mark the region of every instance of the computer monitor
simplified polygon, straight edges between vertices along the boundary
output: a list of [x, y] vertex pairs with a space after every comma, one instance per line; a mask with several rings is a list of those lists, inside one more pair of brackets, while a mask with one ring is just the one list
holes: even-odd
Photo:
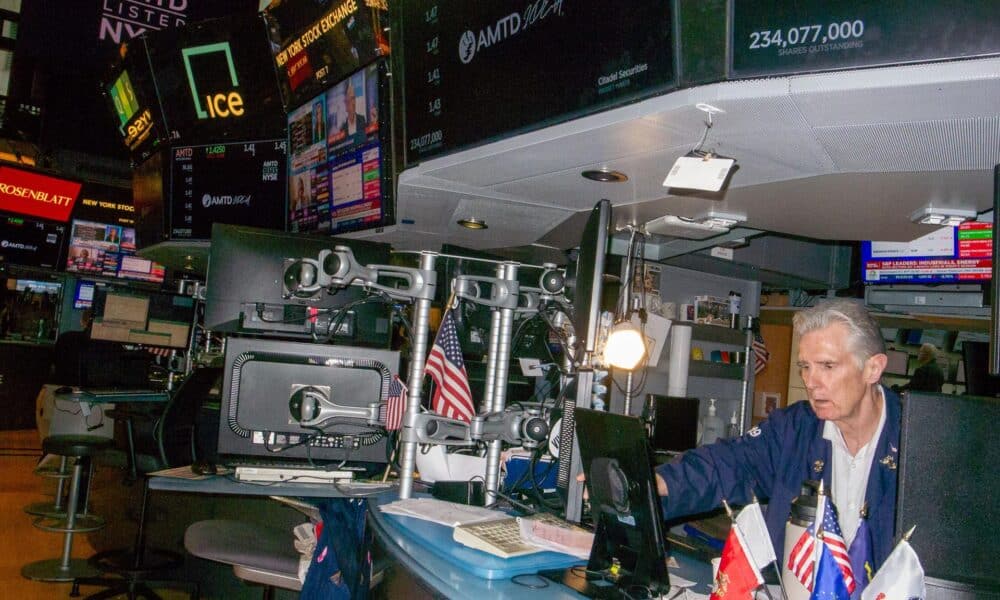
[[909, 355], [906, 351], [892, 350], [886, 350], [886, 354], [888, 358], [887, 364], [884, 373], [888, 375], [897, 375], [904, 376], [908, 374], [908, 367]]
[[372, 404], [386, 403], [391, 378], [399, 370], [399, 353], [388, 350], [237, 337], [227, 339], [219, 428], [218, 451], [222, 462], [232, 464], [274, 461], [286, 464], [325, 464], [343, 461], [384, 464], [388, 461], [384, 429], [370, 423], [368, 410]]
[[206, 292], [205, 327], [212, 331], [296, 338], [316, 338], [325, 341], [329, 336], [337, 343], [388, 348], [391, 333], [390, 324], [391, 307], [376, 298], [366, 303], [363, 289], [355, 285], [330, 293], [323, 289], [314, 294], [285, 296], [283, 280], [286, 259], [317, 258], [321, 250], [341, 245], [350, 246], [358, 262], [365, 264], [388, 264], [390, 256], [389, 245], [381, 243], [304, 235], [240, 226], [214, 224], [212, 233]]
[[607, 249], [610, 237], [609, 233], [612, 213], [611, 204], [607, 199], [601, 199], [592, 210], [582, 234], [576, 263], [575, 276], [568, 284], [574, 311], [573, 324], [580, 348], [586, 353], [595, 351], [600, 314], [600, 304], [603, 288], [602, 283]]
[[1000, 377], [989, 375], [989, 343], [985, 342], [968, 340], [963, 342], [962, 350], [966, 391], [967, 395], [995, 397], [1000, 396]]
[[92, 306], [94, 314], [94, 320], [91, 331], [91, 338], [97, 340], [182, 349], [188, 348], [192, 323], [194, 319], [195, 301], [189, 296], [167, 293], [97, 287], [93, 292]]
[[925, 572], [929, 600], [940, 598], [969, 598], [1000, 597], [1000, 576], [996, 568], [996, 550], [1000, 543], [1000, 529], [992, 526], [1000, 517], [1000, 506], [995, 495], [1000, 483], [1000, 447], [996, 443], [995, 425], [1000, 419], [1000, 399], [911, 392], [904, 397], [900, 446], [896, 520], [897, 536], [917, 526], [910, 542], [919, 557]]
[[[658, 597], [669, 590], [662, 509], [653, 473], [653, 459], [644, 424], [637, 418], [586, 409], [576, 409], [576, 426], [580, 440], [580, 451], [589, 492], [592, 514], [596, 525], [594, 542], [584, 576], [578, 568], [554, 577], [587, 596], [633, 598]], [[609, 577], [614, 564], [619, 577]]]
[[697, 432], [700, 402], [697, 397], [679, 397], [650, 394], [647, 397], [647, 413], [652, 426], [652, 443], [655, 451], [676, 452], [682, 452], [697, 447]]

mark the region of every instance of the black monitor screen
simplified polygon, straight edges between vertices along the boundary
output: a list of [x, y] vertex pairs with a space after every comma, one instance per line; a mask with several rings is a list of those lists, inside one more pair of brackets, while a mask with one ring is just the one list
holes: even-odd
[[171, 149], [170, 194], [170, 240], [208, 240], [213, 222], [284, 229], [286, 178], [286, 141], [282, 139], [238, 143], [175, 147]]
[[965, 390], [968, 395], [996, 397], [1000, 395], [1000, 378], [989, 374], [989, 342], [965, 340], [962, 345], [963, 360], [964, 366]]
[[994, 496], [999, 484], [1000, 445], [996, 443], [995, 425], [1000, 417], [1000, 399], [910, 392], [904, 399], [899, 462], [896, 525], [897, 536], [916, 526], [910, 542], [919, 557], [927, 578], [929, 597], [952, 597], [952, 595], [930, 595], [931, 588], [954, 591], [970, 585], [974, 593], [1000, 591], [1000, 577], [996, 568], [996, 549], [1000, 543], [1000, 530], [990, 525], [1000, 518], [1000, 506]]
[[605, 263], [612, 209], [609, 200], [601, 200], [593, 209], [583, 231], [577, 260], [575, 281], [572, 286], [572, 299], [575, 315], [573, 323], [577, 338], [587, 353], [595, 350], [600, 311], [600, 303], [602, 291], [602, 280]]
[[390, 335], [390, 307], [373, 299], [367, 302], [361, 288], [352, 286], [330, 293], [324, 290], [308, 297], [285, 297], [282, 281], [286, 259], [317, 258], [320, 251], [342, 244], [351, 247], [358, 262], [365, 264], [388, 264], [390, 256], [389, 245], [364, 241], [312, 236], [237, 226], [216, 224], [213, 229], [207, 279], [205, 326], [212, 331], [294, 337], [331, 338], [341, 343], [388, 347]]
[[54, 269], [58, 266], [66, 229], [65, 225], [18, 216], [0, 214], [0, 264], [17, 265]]
[[588, 595], [602, 585], [607, 585], [608, 573], [614, 573], [619, 588], [625, 590], [646, 587], [654, 598], [669, 588], [662, 510], [653, 473], [653, 460], [644, 423], [637, 418], [586, 409], [577, 409], [575, 419], [580, 442], [580, 452], [596, 528], [594, 541], [585, 578], [571, 572], [563, 581]]
[[384, 62], [361, 69], [290, 113], [288, 119], [290, 165], [289, 186], [289, 228], [293, 231], [317, 231], [334, 234], [377, 227], [391, 223], [393, 208], [393, 194], [391, 148], [388, 123], [387, 87]]

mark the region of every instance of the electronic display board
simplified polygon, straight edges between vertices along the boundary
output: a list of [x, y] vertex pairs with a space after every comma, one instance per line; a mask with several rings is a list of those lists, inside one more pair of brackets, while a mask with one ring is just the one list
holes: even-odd
[[53, 177], [34, 172], [4, 166], [0, 166], [0, 210], [63, 222], [68, 221], [81, 188], [81, 183]]
[[392, 146], [389, 123], [390, 117], [386, 100], [388, 95], [384, 63], [376, 63], [358, 71], [288, 114], [289, 148], [289, 222], [291, 231], [349, 232], [390, 224], [393, 213], [393, 183]]
[[309, 3], [277, 2], [267, 8], [264, 13], [273, 50], [279, 83], [287, 108], [297, 107], [360, 68], [389, 53], [389, 44], [386, 32], [388, 25], [388, 0], [315, 0]]
[[21, 216], [0, 214], [0, 263], [5, 264], [54, 269], [58, 266], [66, 229], [64, 224], [41, 221]]
[[516, 3], [500, 0], [409, 0], [401, 4], [406, 108], [406, 163], [411, 165], [431, 156], [592, 113], [666, 91], [675, 83], [673, 25], [670, 1], [628, 0], [612, 3], [584, 0], [571, 2], [539, 0]]
[[735, 78], [764, 76], [990, 55], [1000, 53], [1000, 3], [990, 0], [959, 0], [943, 3], [933, 0], [884, 0], [877, 2], [854, 0], [831, 2], [823, 0], [733, 0], [732, 5], [731, 76]]
[[257, 14], [232, 16], [193, 24], [186, 27], [153, 32], [143, 37], [157, 88], [170, 144], [192, 144], [252, 140], [283, 136], [285, 112], [281, 100], [263, 18]]
[[968, 283], [983, 282], [991, 280], [993, 239], [992, 222], [970, 222], [954, 227], [944, 227], [911, 242], [891, 242], [863, 241], [861, 248], [861, 265], [864, 282], [869, 284], [936, 283]]
[[210, 240], [212, 224], [217, 223], [284, 229], [287, 181], [286, 162], [286, 139], [257, 141], [171, 148], [169, 205], [170, 223], [169, 239], [174, 240]]
[[141, 163], [166, 141], [166, 132], [155, 86], [142, 41], [135, 41], [123, 46], [121, 59], [113, 65], [102, 89], [112, 111], [115, 126], [134, 163]]

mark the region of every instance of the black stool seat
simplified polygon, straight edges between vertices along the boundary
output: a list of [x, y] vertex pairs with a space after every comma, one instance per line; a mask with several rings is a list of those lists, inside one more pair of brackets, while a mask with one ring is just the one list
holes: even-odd
[[112, 447], [113, 442], [110, 438], [75, 434], [48, 436], [42, 441], [42, 448], [45, 453], [73, 457], [89, 457]]

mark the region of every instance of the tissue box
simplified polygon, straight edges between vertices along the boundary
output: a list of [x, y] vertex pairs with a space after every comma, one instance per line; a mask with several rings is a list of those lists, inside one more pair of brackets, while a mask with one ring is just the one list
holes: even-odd
[[729, 303], [728, 298], [714, 296], [703, 295], [695, 297], [694, 308], [694, 319], [696, 323], [726, 326], [729, 326], [730, 322]]

